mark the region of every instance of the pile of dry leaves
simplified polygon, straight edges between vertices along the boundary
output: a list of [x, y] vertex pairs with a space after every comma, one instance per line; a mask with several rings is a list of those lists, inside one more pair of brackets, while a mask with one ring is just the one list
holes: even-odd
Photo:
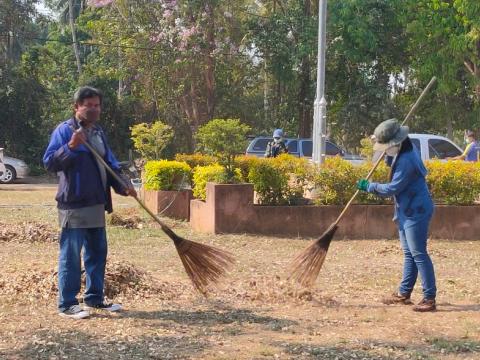
[[[157, 282], [146, 272], [127, 262], [113, 261], [108, 260], [105, 278], [105, 294], [107, 298], [135, 298], [133, 299], [154, 297], [160, 300], [171, 300], [179, 297], [187, 291], [185, 285], [162, 282]], [[0, 273], [0, 296], [8, 296], [12, 298], [25, 298], [31, 301], [35, 301], [43, 299], [50, 299], [57, 296], [57, 287], [58, 275], [56, 271], [26, 270], [22, 272], [17, 270], [13, 272]], [[85, 273], [82, 276], [82, 292], [85, 285]]]
[[138, 209], [134, 208], [126, 208], [124, 209], [120, 209], [115, 211], [109, 215], [108, 220], [108, 224], [115, 226], [119, 226], [130, 229], [140, 229], [144, 227], [143, 221], [139, 213]]
[[258, 303], [274, 304], [289, 303], [312, 303], [320, 305], [336, 305], [337, 303], [333, 298], [322, 295], [319, 289], [306, 289], [301, 287], [290, 281], [282, 279], [278, 276], [270, 277], [263, 276], [250, 280], [247, 282], [241, 282], [232, 284], [224, 291], [224, 295], [233, 299]]
[[37, 222], [24, 222], [20, 224], [10, 224], [0, 223], [0, 242], [38, 242], [57, 242], [59, 233], [58, 229], [48, 224]]

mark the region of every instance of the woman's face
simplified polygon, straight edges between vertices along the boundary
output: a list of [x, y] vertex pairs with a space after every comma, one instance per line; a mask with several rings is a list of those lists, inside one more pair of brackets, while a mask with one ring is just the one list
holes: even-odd
[[400, 149], [400, 144], [396, 145], [395, 145], [386, 149], [386, 154], [393, 157], [397, 155]]

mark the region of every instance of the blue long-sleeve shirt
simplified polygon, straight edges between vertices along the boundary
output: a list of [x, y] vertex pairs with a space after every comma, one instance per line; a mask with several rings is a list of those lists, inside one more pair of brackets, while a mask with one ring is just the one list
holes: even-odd
[[401, 153], [392, 161], [392, 170], [390, 182], [384, 184], [373, 182], [369, 184], [368, 191], [383, 197], [394, 197], [395, 203], [395, 215], [394, 220], [398, 220], [399, 225], [404, 228], [414, 225], [418, 222], [432, 216], [434, 206], [425, 179], [427, 171], [416, 149]]

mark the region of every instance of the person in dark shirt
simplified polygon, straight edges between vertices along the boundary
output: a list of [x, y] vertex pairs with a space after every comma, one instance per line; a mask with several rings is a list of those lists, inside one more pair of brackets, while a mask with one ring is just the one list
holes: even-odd
[[283, 138], [283, 130], [281, 129], [276, 129], [273, 133], [273, 141], [269, 142], [267, 145], [266, 151], [264, 156], [268, 158], [272, 157], [274, 158], [281, 154], [286, 153], [288, 153], [288, 149]]

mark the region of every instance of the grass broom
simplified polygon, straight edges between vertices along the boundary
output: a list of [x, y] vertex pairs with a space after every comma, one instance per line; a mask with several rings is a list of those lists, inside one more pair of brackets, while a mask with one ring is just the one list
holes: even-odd
[[[209, 284], [216, 284], [223, 277], [234, 262], [234, 258], [232, 254], [217, 248], [185, 239], [179, 236], [153, 213], [137, 196], [132, 196], [149, 215], [159, 224], [161, 228], [170, 238], [174, 243], [185, 270], [197, 291], [206, 296]], [[87, 142], [82, 143], [88, 148], [111, 175], [122, 185], [127, 188], [124, 180], [111, 168], [94, 148]], [[80, 129], [83, 129], [82, 124], [80, 124]]]
[[[357, 190], [337, 218], [321, 236], [296, 256], [290, 265], [290, 274], [289, 279], [292, 279], [301, 285], [307, 287], [311, 287], [317, 278], [325, 260], [330, 244], [337, 229], [340, 221], [360, 191]], [[414, 113], [420, 102], [436, 81], [436, 77], [433, 77], [423, 91], [415, 103], [412, 107], [402, 123], [404, 125]], [[365, 179], [369, 180], [385, 155], [385, 150], [377, 160], [372, 168]]]

